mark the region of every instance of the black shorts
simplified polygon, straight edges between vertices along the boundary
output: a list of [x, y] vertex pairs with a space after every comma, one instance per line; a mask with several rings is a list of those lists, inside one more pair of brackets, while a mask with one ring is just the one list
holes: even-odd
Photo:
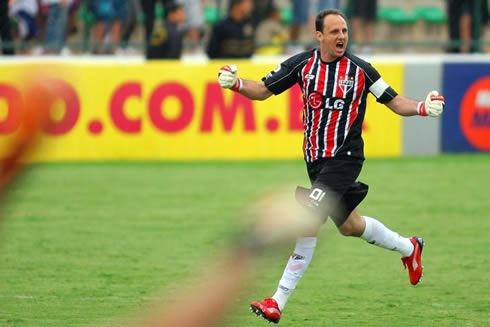
[[321, 206], [325, 220], [330, 216], [335, 223], [337, 227], [341, 227], [351, 213], [362, 201], [366, 196], [368, 192], [368, 185], [360, 182], [356, 181], [361, 171], [363, 161], [358, 159], [342, 158], [337, 158], [326, 158], [320, 159], [312, 163], [307, 163], [307, 169], [310, 180], [312, 184], [312, 190], [319, 189], [323, 190], [326, 195], [325, 199], [328, 201], [327, 205]]

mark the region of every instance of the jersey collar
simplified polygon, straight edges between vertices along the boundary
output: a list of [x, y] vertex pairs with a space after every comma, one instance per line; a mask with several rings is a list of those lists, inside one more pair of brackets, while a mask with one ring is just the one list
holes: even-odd
[[319, 58], [321, 62], [322, 63], [326, 65], [336, 64], [338, 61], [342, 60], [342, 58], [346, 57], [347, 53], [347, 51], [344, 52], [344, 55], [343, 55], [335, 60], [330, 62], [328, 62], [324, 61], [321, 57], [321, 52], [319, 48], [316, 48], [317, 53]]

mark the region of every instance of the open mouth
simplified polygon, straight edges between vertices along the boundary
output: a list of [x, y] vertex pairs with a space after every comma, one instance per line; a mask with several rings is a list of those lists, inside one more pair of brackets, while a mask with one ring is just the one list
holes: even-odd
[[344, 49], [344, 44], [346, 44], [342, 41], [340, 41], [336, 43], [336, 48], [339, 52], [340, 51]]

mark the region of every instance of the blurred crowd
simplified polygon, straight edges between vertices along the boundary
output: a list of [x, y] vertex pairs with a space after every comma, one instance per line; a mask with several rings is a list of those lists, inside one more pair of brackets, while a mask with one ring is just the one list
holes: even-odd
[[[398, 1], [378, 0], [0, 0], [0, 42], [4, 54], [59, 54], [63, 55], [84, 53], [125, 55], [145, 54], [148, 59], [179, 58], [185, 53], [205, 54], [210, 58], [247, 58], [255, 54], [290, 54], [298, 52], [313, 45], [314, 17], [319, 10], [330, 8], [341, 9], [348, 14], [354, 51], [371, 53], [373, 41], [385, 38], [380, 35], [380, 3], [394, 10], [385, 10], [395, 27], [389, 34], [397, 33], [406, 34], [402, 29], [410, 23], [410, 15], [400, 17], [400, 13], [408, 9]], [[480, 38], [488, 20], [488, 0], [412, 0], [418, 4], [417, 9], [438, 10], [447, 40], [454, 41], [445, 50], [449, 52], [478, 52], [482, 49], [470, 41]], [[482, 14], [478, 17], [476, 25], [475, 14]]]

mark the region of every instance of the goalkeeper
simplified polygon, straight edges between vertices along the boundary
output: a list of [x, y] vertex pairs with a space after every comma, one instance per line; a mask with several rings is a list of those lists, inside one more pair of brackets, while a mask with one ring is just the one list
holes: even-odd
[[[415, 115], [437, 117], [441, 115], [444, 107], [444, 97], [436, 91], [431, 91], [424, 101], [419, 102], [399, 95], [385, 82], [376, 69], [367, 62], [346, 51], [348, 40], [347, 18], [339, 10], [329, 9], [320, 12], [316, 18], [316, 37], [321, 48], [300, 53], [286, 60], [259, 82], [237, 78], [237, 67], [232, 65], [221, 67], [219, 74], [220, 87], [231, 89], [253, 100], [263, 100], [283, 92], [298, 83], [302, 90], [304, 103], [303, 110], [304, 134], [303, 151], [309, 177], [312, 185], [311, 189], [298, 188], [296, 196], [299, 201], [317, 212], [325, 221], [328, 216], [333, 220], [342, 235], [359, 237], [371, 244], [400, 253], [403, 264], [408, 270], [411, 284], [416, 285], [422, 276], [421, 254], [424, 244], [422, 237], [404, 237], [391, 230], [375, 218], [360, 215], [357, 207], [367, 194], [369, 186], [357, 181], [364, 159], [362, 133], [362, 126], [366, 109], [366, 99], [369, 92], [395, 113], [402, 116], [411, 116]], [[293, 253], [288, 262], [274, 295], [260, 302], [253, 302], [250, 309], [270, 322], [278, 323], [285, 305], [311, 261], [317, 242], [316, 232], [298, 239]]]

